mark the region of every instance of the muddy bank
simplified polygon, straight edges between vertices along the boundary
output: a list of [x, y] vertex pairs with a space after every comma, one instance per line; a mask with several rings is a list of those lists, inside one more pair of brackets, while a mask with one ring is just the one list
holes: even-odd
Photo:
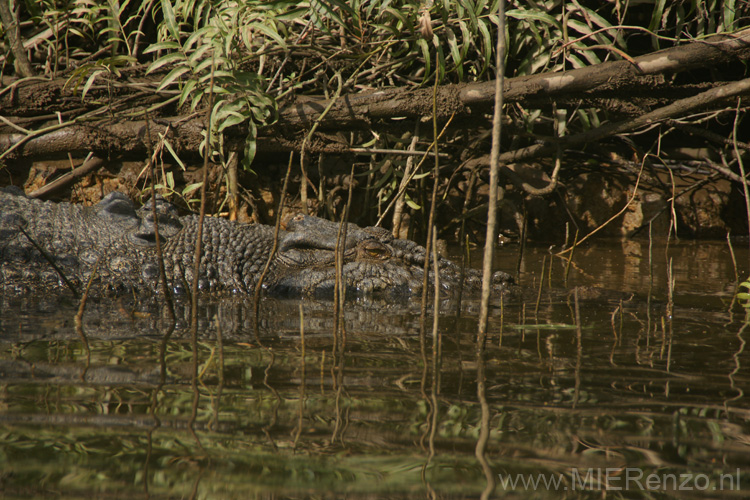
[[[559, 176], [549, 193], [541, 195], [528, 194], [527, 186], [540, 191], [550, 187], [553, 166], [539, 163], [509, 164], [503, 168], [500, 210], [499, 241], [518, 241], [524, 229], [529, 239], [559, 245], [596, 231], [594, 237], [648, 238], [650, 224], [652, 235], [667, 236], [673, 220], [677, 236], [687, 238], [725, 238], [728, 233], [735, 236], [747, 235], [747, 219], [742, 186], [711, 169], [708, 164], [689, 161], [643, 165], [623, 161], [615, 162], [570, 154], [564, 158]], [[389, 207], [398, 193], [394, 186], [399, 178], [391, 163], [386, 161], [375, 167], [371, 158], [331, 155], [307, 168], [309, 190], [307, 204], [309, 213], [335, 220], [340, 218], [346, 204], [350, 185], [352, 189], [350, 220], [363, 224], [393, 227], [393, 209]], [[487, 171], [480, 167], [471, 168], [466, 163], [442, 166], [437, 218], [440, 237], [453, 245], [464, 240], [462, 230], [471, 243], [481, 244], [484, 240], [487, 196]], [[237, 209], [229, 211], [225, 172], [218, 166], [209, 167], [208, 212], [243, 221], [273, 223], [281, 193], [281, 188], [287, 165], [278, 158], [259, 158], [253, 172], [239, 170]], [[150, 178], [142, 162], [103, 161], [98, 169], [44, 194], [44, 198], [92, 205], [113, 190], [123, 192], [138, 202], [149, 198]], [[31, 197], [64, 176], [81, 160], [8, 164], [0, 177], [0, 186], [12, 184], [22, 187]], [[186, 211], [196, 210], [201, 165], [181, 167], [164, 162], [156, 170], [156, 190]], [[420, 240], [424, 234], [426, 214], [432, 181], [426, 177], [413, 183], [408, 192], [408, 203], [404, 205], [400, 235]], [[302, 176], [298, 165], [293, 167], [284, 212], [302, 212], [300, 189]]]

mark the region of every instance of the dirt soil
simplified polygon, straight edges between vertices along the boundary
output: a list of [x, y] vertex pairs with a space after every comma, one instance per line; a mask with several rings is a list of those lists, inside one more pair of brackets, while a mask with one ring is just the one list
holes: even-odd
[[[624, 168], [612, 165], [581, 168], [579, 163], [570, 160], [572, 167], [563, 170], [557, 189], [547, 196], [528, 196], [517, 185], [519, 178], [536, 187], [544, 187], [549, 181], [549, 166], [538, 164], [508, 165], [514, 176], [503, 176], [504, 197], [499, 204], [500, 238], [504, 241], [517, 241], [524, 227], [530, 239], [559, 245], [598, 229], [597, 237], [648, 238], [650, 224], [652, 236], [667, 236], [675, 216], [677, 236], [692, 238], [725, 238], [727, 234], [747, 235], [747, 221], [743, 195], [738, 184], [714, 176], [711, 171], [698, 168], [689, 170], [656, 168], [643, 172], [636, 193], [637, 167]], [[440, 238], [458, 244], [462, 223], [472, 243], [481, 244], [484, 237], [487, 194], [486, 176], [480, 171], [473, 186], [468, 172], [457, 169], [450, 180], [442, 182], [437, 217]], [[114, 162], [105, 162], [104, 167], [47, 196], [54, 200], [93, 205], [111, 191], [122, 191], [138, 202], [144, 202], [149, 196], [149, 180], [143, 162]], [[239, 172], [240, 197], [236, 218], [241, 221], [273, 224], [286, 164], [279, 162], [261, 161], [255, 172]], [[351, 156], [327, 156], [324, 168], [308, 167], [309, 185], [309, 213], [337, 220], [345, 207], [350, 182]], [[15, 184], [30, 195], [81, 162], [60, 161], [10, 164], [0, 171], [0, 186]], [[187, 212], [197, 209], [197, 190], [185, 192], [186, 187], [200, 181], [201, 165], [190, 166], [184, 171], [177, 166], [165, 163], [157, 168], [157, 191]], [[360, 175], [354, 179], [350, 220], [363, 225], [375, 224], [389, 200], [379, 201], [371, 180]], [[220, 166], [211, 166], [209, 178], [209, 212], [227, 216], [226, 183]], [[401, 236], [421, 241], [424, 225], [423, 211], [406, 207]], [[298, 212], [302, 210], [299, 196], [301, 176], [297, 165], [292, 173], [285, 211]], [[429, 207], [426, 189], [412, 193], [413, 199]], [[390, 227], [391, 217], [387, 215], [381, 225]], [[358, 173], [366, 170], [367, 164], [356, 165]], [[322, 187], [323, 196], [316, 192]]]

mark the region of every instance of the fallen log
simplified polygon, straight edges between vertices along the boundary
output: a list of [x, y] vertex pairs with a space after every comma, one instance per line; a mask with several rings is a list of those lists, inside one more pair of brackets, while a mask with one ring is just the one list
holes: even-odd
[[[60, 97], [67, 91], [61, 81], [41, 82], [37, 80], [29, 83], [15, 82], [0, 93], [0, 117], [6, 125], [0, 131], [0, 160], [24, 158], [43, 159], [68, 154], [84, 156], [91, 152], [103, 158], [111, 156], [141, 158], [147, 154], [147, 144], [156, 144], [164, 133], [177, 154], [197, 156], [202, 137], [204, 117], [162, 116], [148, 125], [144, 119], [127, 119], [116, 114], [107, 118], [78, 118], [36, 130], [25, 129], [16, 125], [20, 118], [13, 110], [25, 110], [33, 116], [34, 108], [28, 100], [43, 94], [47, 103], [53, 95], [80, 108], [82, 103], [70, 95]], [[652, 88], [654, 75], [664, 75], [701, 67], [709, 67], [750, 58], [750, 28], [731, 35], [720, 35], [632, 59], [607, 62], [594, 66], [558, 73], [547, 73], [505, 79], [504, 93], [506, 102], [521, 102], [528, 106], [540, 106], [558, 100], [573, 99], [581, 103], [588, 99], [600, 99], [600, 93], [644, 84]], [[396, 88], [343, 96], [333, 105], [320, 124], [321, 129], [350, 130], [355, 128], [389, 126], [396, 118], [419, 119], [432, 115], [433, 88], [406, 89]], [[288, 139], [308, 129], [328, 105], [329, 101], [300, 97], [297, 101], [281, 109], [276, 123], [262, 131], [258, 139], [258, 152], [278, 152], [298, 149], [301, 142]], [[437, 87], [438, 118], [462, 117], [471, 119], [484, 111], [493, 98], [494, 81]], [[635, 118], [618, 124], [611, 123], [581, 136], [586, 141], [597, 140], [615, 133], [629, 132], [645, 124]], [[502, 159], [510, 160], [550, 153], [550, 145], [537, 145], [522, 153], [505, 153]], [[229, 133], [229, 142], [245, 142], [241, 126]], [[679, 92], [665, 84], [661, 85], [675, 94], [696, 93], [694, 88], [682, 87]], [[662, 119], [680, 117], [680, 109], [669, 108]], [[132, 92], [144, 95], [146, 79], [132, 87]], [[121, 98], [127, 101], [127, 85], [120, 83], [117, 89]], [[644, 116], [651, 111], [634, 106], [633, 114]], [[324, 142], [313, 147], [313, 151], [327, 151], [329, 146]], [[339, 153], [348, 150], [340, 145], [330, 145], [330, 151]], [[731, 95], [747, 95], [747, 89], [742, 88]], [[47, 84], [47, 94], [39, 90]], [[663, 103], [663, 107], [672, 105], [672, 101]], [[719, 89], [724, 85], [711, 83]]]

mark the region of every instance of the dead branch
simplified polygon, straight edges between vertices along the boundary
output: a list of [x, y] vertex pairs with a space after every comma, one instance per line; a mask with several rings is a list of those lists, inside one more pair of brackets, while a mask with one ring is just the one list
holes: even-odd
[[[590, 98], [602, 89], [612, 90], [626, 85], [631, 87], [646, 78], [652, 84], [653, 75], [677, 72], [698, 67], [707, 67], [750, 57], [750, 28], [732, 35], [723, 35], [634, 58], [635, 64], [628, 61], [615, 61], [561, 73], [551, 73], [505, 79], [504, 88], [505, 102], [539, 100], [547, 101]], [[330, 112], [320, 120], [321, 127], [340, 130], [393, 124], [392, 119], [402, 117], [418, 119], [432, 114], [432, 89], [408, 89], [398, 88], [343, 96], [336, 102], [303, 98], [281, 110], [278, 122], [264, 130], [258, 140], [258, 152], [280, 152], [299, 149], [298, 142], [286, 139], [296, 131], [308, 130], [330, 104]], [[75, 156], [85, 156], [91, 152], [101, 157], [143, 157], [147, 154], [145, 121], [121, 118], [114, 118], [59, 124], [49, 127], [49, 134], [34, 130], [25, 135], [12, 126], [0, 127], [8, 132], [0, 135], [0, 158], [47, 158], [69, 153]], [[746, 92], [747, 83], [734, 82], [683, 99], [623, 122], [611, 123], [586, 133], [568, 137], [563, 145], [568, 146], [634, 130], [647, 124], [684, 115], [688, 111], [719, 102], [730, 95], [739, 95]], [[439, 118], [457, 117], [470, 118], [483, 111], [477, 105], [489, 105], [494, 98], [493, 82], [444, 86], [438, 88]], [[42, 90], [49, 84], [53, 96], [80, 108], [81, 101], [59, 81], [45, 82], [33, 81], [27, 85], [22, 81], [10, 91], [0, 92], [0, 114], [9, 122], [19, 121], [16, 113], [31, 109], [25, 99], [48, 95]], [[196, 156], [202, 139], [203, 118], [189, 117], [162, 117], [161, 122], [172, 124], [168, 139], [176, 153]], [[501, 160], [506, 162], [550, 154], [556, 147], [547, 143], [502, 154]], [[120, 84], [119, 93], [136, 92], [142, 95], [146, 86]], [[156, 142], [163, 127], [152, 127], [150, 141]], [[233, 140], [244, 141], [243, 129], [236, 127]], [[348, 149], [339, 145], [338, 153]]]

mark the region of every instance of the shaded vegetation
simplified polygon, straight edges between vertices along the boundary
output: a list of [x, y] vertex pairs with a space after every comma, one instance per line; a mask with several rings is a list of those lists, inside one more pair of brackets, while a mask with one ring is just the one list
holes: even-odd
[[[387, 222], [411, 235], [424, 229], [433, 130], [419, 123], [436, 113], [444, 129], [436, 145], [441, 154], [440, 236], [454, 238], [466, 230], [480, 240], [488, 158], [489, 100], [469, 105], [451, 99], [457, 90], [493, 79], [497, 4], [486, 0], [440, 1], [222, 1], [142, 0], [95, 2], [62, 0], [37, 2], [14, 0], [2, 21], [2, 90], [0, 94], [0, 159], [8, 173], [2, 181], [38, 187], [63, 166], [28, 176], [30, 162], [65, 157], [99, 156], [121, 180], [102, 187], [96, 179], [87, 182], [102, 191], [121, 189], [134, 195], [147, 191], [146, 172], [124, 170], [121, 161], [158, 162], [158, 191], [191, 208], [201, 178], [190, 172], [206, 153], [214, 167], [208, 190], [212, 211], [268, 222], [279, 194], [277, 182], [289, 151], [298, 153], [291, 205], [327, 217], [340, 216], [348, 183], [356, 183], [355, 217], [362, 223]], [[567, 224], [567, 234], [592, 232], [622, 207], [643, 163], [640, 204], [652, 194], [660, 199], [658, 213], [673, 217], [665, 208], [673, 194], [686, 196], [726, 178], [732, 187], [718, 189], [720, 201], [707, 208], [683, 197], [674, 211], [676, 229], [702, 237], [745, 232], [747, 220], [716, 214], [737, 211], [745, 204], [739, 152], [750, 150], [743, 132], [744, 101], [737, 97], [714, 101], [705, 109], [687, 108], [646, 126], [630, 120], [732, 81], [744, 81], [747, 52], [741, 45], [727, 52], [725, 61], [704, 60], [705, 68], [673, 66], [650, 75], [559, 93], [531, 89], [506, 105], [503, 150], [508, 151], [501, 219], [506, 232], [560, 238]], [[750, 15], [746, 2], [611, 2], [518, 0], [507, 5], [507, 79], [589, 68], [691, 43], [699, 45], [718, 33], [741, 37]], [[607, 215], [587, 215], [581, 201], [590, 185], [603, 182], [612, 195]], [[392, 106], [376, 117], [366, 115], [372, 104], [350, 109], [351, 104], [388, 88]], [[354, 109], [353, 120], [328, 122], [306, 137], [332, 98], [341, 110]], [[614, 224], [610, 234], [630, 234], [643, 228], [654, 214], [645, 213], [636, 225]], [[614, 123], [623, 127], [582, 143], [574, 138]], [[541, 142], [549, 146], [534, 157], [513, 155]], [[75, 199], [91, 200], [94, 195], [73, 191]], [[22, 41], [26, 50], [14, 50], [14, 36]], [[440, 98], [433, 102], [432, 86], [441, 88]], [[207, 114], [208, 95], [213, 95], [213, 109]], [[349, 179], [350, 164], [355, 163], [355, 178]]]

